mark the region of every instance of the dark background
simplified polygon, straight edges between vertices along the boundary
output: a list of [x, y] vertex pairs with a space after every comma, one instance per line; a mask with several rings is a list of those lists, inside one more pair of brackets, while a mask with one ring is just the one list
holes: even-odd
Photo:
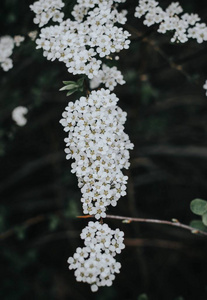
[[[113, 228], [121, 228], [125, 233], [126, 248], [118, 258], [122, 264], [121, 274], [117, 275], [112, 288], [102, 288], [96, 293], [91, 293], [90, 288], [87, 284], [77, 283], [72, 271], [68, 271], [67, 258], [72, 255], [77, 247], [83, 245], [79, 237], [81, 231], [86, 225], [89, 219], [76, 219], [82, 212], [80, 200], [81, 196], [75, 175], [70, 173], [70, 161], [66, 161], [64, 151], [64, 140], [65, 134], [59, 120], [67, 102], [76, 100], [81, 94], [75, 94], [67, 98], [64, 92], [59, 92], [63, 80], [75, 80], [79, 79], [69, 74], [63, 64], [56, 62], [51, 63], [44, 58], [41, 50], [35, 50], [35, 44], [27, 37], [24, 43], [13, 54], [14, 68], [8, 72], [0, 71], [0, 114], [1, 126], [0, 157], [1, 161], [0, 192], [0, 254], [0, 299], [13, 300], [36, 299], [61, 300], [72, 299], [109, 300], [116, 299], [137, 300], [140, 294], [146, 293], [150, 300], [196, 300], [207, 300], [207, 280], [206, 276], [207, 264], [207, 239], [184, 230], [163, 225], [133, 223], [124, 224], [117, 220], [104, 220]], [[195, 198], [207, 199], [207, 99], [202, 87], [207, 77], [207, 43], [197, 44], [195, 40], [184, 44], [170, 44], [171, 34], [162, 35], [156, 32], [157, 26], [147, 28], [142, 25], [142, 21], [133, 17], [134, 9], [137, 1], [129, 1], [123, 6], [129, 10], [127, 29], [132, 33], [130, 49], [120, 52], [120, 59], [116, 64], [123, 73], [127, 84], [116, 88], [115, 92], [120, 99], [119, 105], [129, 114], [125, 129], [135, 146], [131, 154], [131, 169], [125, 172], [129, 177], [127, 196], [119, 200], [117, 207], [108, 209], [108, 214], [169, 220], [176, 217], [180, 222], [188, 224], [197, 217], [190, 212], [190, 202]], [[33, 1], [4, 0], [1, 2], [0, 21], [0, 35], [24, 35], [37, 28], [32, 22], [33, 14], [28, 8]], [[202, 20], [207, 23], [207, 5], [194, 0], [180, 2], [186, 12], [198, 13]], [[11, 118], [11, 111], [20, 104], [29, 108], [28, 121], [25, 127], [17, 127]], [[64, 12], [68, 15], [74, 2], [69, 0]], [[166, 1], [160, 2], [165, 7]]]

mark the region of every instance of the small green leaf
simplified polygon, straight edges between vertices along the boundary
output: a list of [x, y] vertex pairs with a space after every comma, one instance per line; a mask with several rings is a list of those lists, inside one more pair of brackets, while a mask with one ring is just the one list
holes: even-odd
[[15, 230], [17, 238], [20, 240], [23, 240], [24, 239], [26, 234], [26, 230], [25, 226], [16, 226], [14, 230]]
[[205, 226], [201, 220], [193, 220], [192, 222], [191, 220], [190, 226], [196, 229], [203, 231], [207, 231], [207, 227]]
[[49, 228], [52, 232], [53, 231], [58, 227], [59, 223], [60, 220], [58, 216], [54, 215], [50, 215], [49, 220]]
[[202, 216], [202, 221], [205, 226], [207, 226], [207, 212], [205, 212]]
[[78, 90], [79, 89], [75, 88], [74, 89], [70, 91], [65, 95], [68, 96], [69, 96]]
[[65, 85], [74, 84], [76, 82], [74, 81], [63, 81], [63, 82]]
[[75, 83], [73, 84], [67, 85], [61, 88], [59, 91], [70, 90], [74, 89], [74, 88], [78, 89], [80, 87]]
[[139, 294], [138, 300], [148, 300], [148, 296], [144, 293], [140, 295]]
[[191, 201], [190, 205], [191, 211], [195, 214], [199, 215], [203, 215], [206, 211], [207, 213], [207, 201], [200, 199], [195, 199]]
[[80, 87], [84, 86], [83, 85], [84, 79], [84, 77], [80, 78], [77, 82], [77, 83], [79, 86]]

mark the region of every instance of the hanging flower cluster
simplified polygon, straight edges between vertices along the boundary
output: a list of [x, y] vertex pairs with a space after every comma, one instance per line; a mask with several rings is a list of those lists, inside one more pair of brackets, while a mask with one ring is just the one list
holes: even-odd
[[98, 222], [94, 222], [90, 221], [86, 227], [82, 230], [81, 237], [84, 241], [85, 247], [82, 248], [78, 247], [73, 257], [69, 257], [68, 261], [69, 265], [69, 269], [74, 269], [75, 271], [76, 280], [81, 282], [85, 282], [91, 285], [91, 289], [93, 292], [97, 291], [99, 287], [104, 286], [111, 286], [113, 281], [115, 278], [114, 274], [120, 272], [121, 264], [115, 260], [114, 256], [122, 250], [125, 246], [123, 240], [124, 233], [118, 229], [114, 230], [110, 229], [107, 224], [101, 224]]
[[173, 2], [164, 10], [159, 6], [157, 1], [153, 0], [139, 0], [138, 6], [136, 8], [135, 17], [140, 18], [143, 16], [145, 17], [144, 24], [150, 26], [155, 24], [159, 24], [158, 32], [162, 33], [166, 33], [168, 31], [174, 31], [174, 35], [171, 39], [172, 43], [176, 41], [183, 43], [187, 42], [189, 38], [196, 39], [197, 43], [202, 43], [203, 41], [207, 41], [207, 27], [205, 23], [199, 23], [200, 19], [197, 14], [191, 14], [185, 13], [180, 15], [183, 11], [182, 7], [180, 6], [179, 2]]
[[[39, 37], [36, 41], [37, 48], [41, 48], [44, 50], [43, 55], [49, 60], [53, 60], [57, 59], [65, 64], [69, 72], [75, 75], [78, 74], [86, 74], [89, 79], [102, 75], [99, 72], [102, 63], [101, 59], [118, 52], [123, 49], [129, 48], [129, 38], [130, 34], [122, 28], [116, 26], [115, 23], [124, 24], [126, 21], [126, 11], [124, 10], [119, 13], [114, 2], [124, 2], [125, 0], [121, 1], [78, 1], [78, 4], [74, 6], [72, 13], [74, 20], [68, 19], [62, 22], [58, 25], [42, 28]], [[104, 83], [112, 88], [118, 83], [122, 84], [124, 83], [122, 75], [120, 73], [117, 79], [113, 79], [113, 83], [109, 83], [114, 74], [114, 69], [108, 68], [107, 72], [110, 75], [105, 77]]]
[[124, 176], [121, 169], [129, 167], [129, 153], [128, 149], [132, 149], [133, 145], [129, 140], [128, 136], [124, 131], [124, 124], [126, 120], [126, 113], [121, 110], [117, 105], [118, 99], [115, 94], [110, 94], [109, 90], [102, 89], [98, 91], [92, 91], [88, 97], [82, 97], [74, 103], [70, 101], [66, 108], [60, 123], [64, 126], [64, 130], [68, 133], [68, 138], [65, 139], [66, 147], [67, 159], [73, 158], [75, 161], [72, 165], [72, 171], [78, 178], [78, 183], [82, 193], [82, 197], [81, 201], [83, 205], [83, 210], [85, 214], [95, 215], [97, 219], [106, 217], [106, 207], [110, 205], [115, 206], [120, 197], [125, 195], [127, 176]]
[[9, 57], [11, 56], [13, 52], [13, 48], [16, 46], [19, 46], [22, 41], [24, 41], [24, 37], [20, 36], [16, 36], [13, 38], [10, 36], [4, 36], [0, 37], [0, 64], [3, 70], [6, 71], [10, 70], [13, 66], [13, 62], [11, 58]]
[[30, 5], [30, 8], [36, 15], [33, 21], [35, 24], [39, 24], [39, 27], [41, 27], [48, 23], [50, 19], [55, 22], [62, 22], [64, 15], [64, 13], [59, 11], [64, 7], [64, 3], [61, 1], [63, 0], [46, 0], [48, 1], [43, 0], [39, 0]]

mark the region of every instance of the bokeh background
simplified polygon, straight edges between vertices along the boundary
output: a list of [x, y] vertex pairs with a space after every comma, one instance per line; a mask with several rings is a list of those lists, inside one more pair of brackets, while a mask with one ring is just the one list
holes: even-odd
[[[0, 299], [4, 300], [44, 299], [53, 300], [110, 300], [114, 299], [135, 300], [141, 299], [158, 300], [207, 300], [207, 239], [178, 228], [161, 225], [133, 223], [125, 224], [118, 220], [105, 220], [113, 228], [120, 227], [125, 233], [126, 248], [118, 258], [122, 265], [121, 273], [117, 275], [112, 288], [102, 288], [96, 293], [91, 293], [90, 288], [87, 284], [77, 283], [72, 271], [68, 270], [67, 260], [82, 243], [79, 236], [82, 228], [86, 226], [88, 219], [79, 219], [75, 217], [82, 214], [80, 200], [81, 196], [75, 175], [70, 173], [70, 161], [66, 161], [64, 151], [64, 140], [65, 135], [59, 122], [62, 112], [69, 101], [75, 101], [81, 94], [77, 93], [69, 97], [58, 91], [62, 86], [62, 80], [76, 80], [80, 77], [72, 77], [61, 63], [47, 61], [40, 50], [35, 50], [35, 44], [27, 36], [25, 42], [13, 54], [14, 68], [6, 73], [0, 70], [0, 123], [0, 157], [1, 161], [0, 184]], [[117, 207], [108, 209], [108, 214], [169, 220], [175, 218], [183, 223], [188, 224], [197, 217], [190, 212], [190, 202], [195, 198], [207, 199], [207, 98], [202, 87], [207, 77], [207, 43], [199, 44], [192, 40], [183, 45], [170, 43], [170, 34], [163, 35], [156, 32], [156, 26], [149, 28], [143, 26], [142, 21], [133, 17], [136, 1], [129, 0], [123, 6], [128, 9], [128, 24], [125, 28], [132, 32], [130, 49], [121, 52], [119, 61], [114, 62], [123, 73], [127, 84], [116, 88], [115, 92], [120, 99], [119, 105], [129, 114], [125, 129], [135, 146], [131, 154], [131, 169], [125, 172], [129, 177], [127, 196], [120, 199]], [[0, 12], [0, 35], [25, 35], [38, 28], [32, 23], [33, 15], [28, 6], [34, 1], [2, 0]], [[180, 2], [186, 12], [198, 13], [204, 22], [207, 22], [207, 4], [193, 0]], [[11, 111], [20, 104], [29, 108], [28, 122], [25, 127], [18, 127], [11, 118]], [[76, 1], [66, 1], [65, 13], [69, 16], [72, 7]], [[160, 1], [161, 5], [166, 6], [166, 1]]]

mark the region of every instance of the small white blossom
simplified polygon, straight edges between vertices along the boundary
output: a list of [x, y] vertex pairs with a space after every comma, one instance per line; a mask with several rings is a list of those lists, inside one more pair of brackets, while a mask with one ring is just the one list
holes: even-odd
[[203, 88], [204, 88], [206, 92], [206, 97], [207, 95], [207, 81], [206, 79], [204, 86], [203, 84]]
[[25, 37], [20, 35], [16, 35], [15, 37], [14, 35], [14, 42], [17, 47], [21, 45], [20, 44], [25, 40]]
[[12, 118], [16, 123], [19, 126], [24, 126], [27, 122], [27, 120], [24, 115], [28, 113], [28, 109], [27, 108], [22, 106], [19, 106], [15, 108], [12, 112]]
[[107, 88], [111, 90], [114, 90], [114, 88], [117, 84], [118, 83], [121, 85], [125, 84], [125, 81], [123, 80], [123, 76], [119, 70], [117, 70], [117, 67], [113, 67], [111, 68], [104, 64], [103, 63], [101, 71], [99, 69], [97, 76], [93, 78], [90, 82], [90, 88], [92, 89], [96, 88], [101, 84], [103, 83], [106, 87]]
[[60, 13], [61, 8], [65, 5], [64, 4], [62, 0], [46, 0], [48, 1], [43, 0], [39, 0], [30, 5], [30, 8], [36, 15], [33, 21], [34, 21], [35, 24], [39, 24], [39, 27], [41, 27], [48, 23], [51, 18], [54, 22], [58, 22], [58, 23], [62, 22], [64, 15], [61, 11]]
[[8, 36], [2, 36], [4, 37], [0, 37], [0, 62], [1, 66], [4, 71], [7, 71], [13, 67], [13, 65], [12, 61], [10, 57], [12, 54], [14, 46], [14, 40], [12, 37]]
[[23, 42], [25, 38], [22, 36], [18, 35], [13, 38], [10, 36], [4, 36], [0, 37], [0, 64], [3, 70], [6, 71], [10, 70], [13, 66], [13, 62], [11, 58], [12, 53], [15, 46], [20, 46], [21, 42]]

